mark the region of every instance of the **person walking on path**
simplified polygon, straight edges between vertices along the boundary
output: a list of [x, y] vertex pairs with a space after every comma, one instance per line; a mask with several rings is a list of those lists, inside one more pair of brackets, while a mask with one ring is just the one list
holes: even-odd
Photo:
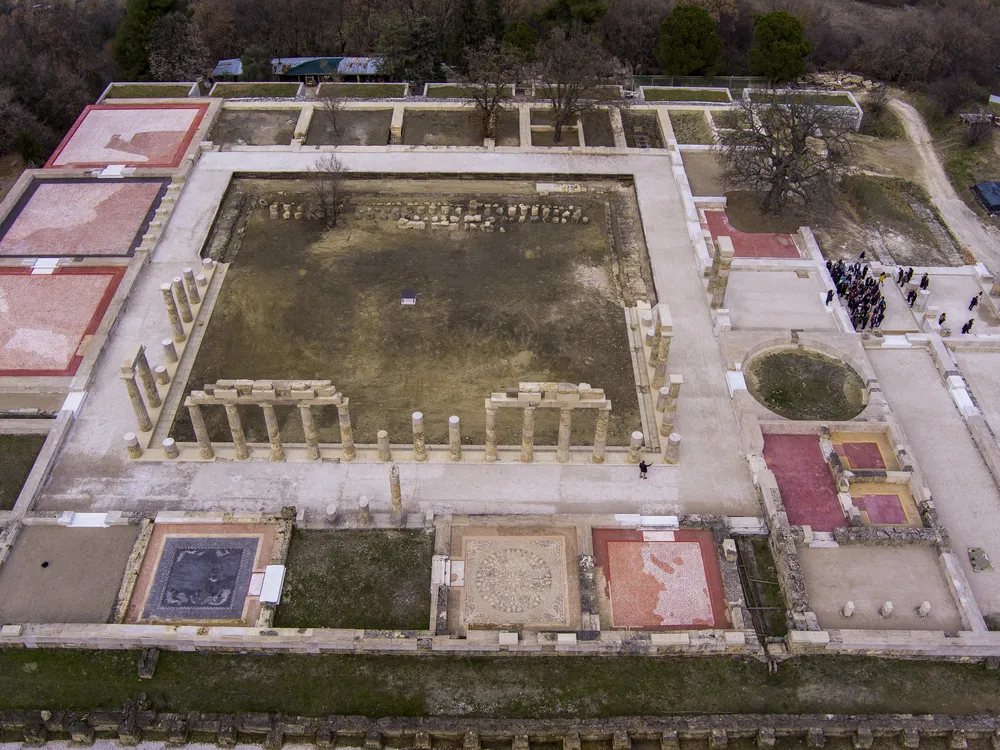
[[640, 479], [648, 479], [647, 472], [648, 468], [650, 468], [650, 464], [648, 464], [642, 459], [639, 464]]
[[910, 267], [907, 272], [904, 278], [904, 284], [911, 281], [914, 274], [914, 268]]
[[833, 299], [834, 295], [834, 290], [828, 290], [826, 297], [826, 303], [825, 301], [826, 307], [830, 305]]
[[962, 330], [962, 334], [966, 334], [970, 333], [974, 323], [974, 319], [970, 319], [967, 323], [963, 325]]
[[928, 273], [924, 273], [920, 281], [919, 286], [921, 290], [926, 290], [929, 285], [929, 277]]
[[912, 308], [917, 298], [917, 294], [916, 290], [911, 289], [908, 293], [906, 299], [909, 307]]
[[882, 271], [879, 276], [878, 281], [880, 285], [883, 285], [885, 281], [887, 276], [885, 272], [886, 271]]
[[902, 287], [904, 283], [905, 270], [901, 266], [898, 268], [898, 272], [896, 282], [898, 286]]
[[973, 296], [968, 306], [968, 310], [971, 311], [979, 304], [979, 296]]
[[946, 319], [946, 313], [943, 313], [939, 316], [938, 321], [938, 325], [942, 327]]

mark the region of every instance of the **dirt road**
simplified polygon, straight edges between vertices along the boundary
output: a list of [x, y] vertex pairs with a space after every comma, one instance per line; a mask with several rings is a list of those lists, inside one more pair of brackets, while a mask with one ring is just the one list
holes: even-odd
[[889, 104], [902, 118], [908, 138], [912, 141], [922, 161], [921, 181], [952, 232], [981, 261], [994, 273], [1000, 273], [1000, 231], [985, 225], [980, 219], [959, 197], [947, 177], [933, 145], [933, 140], [921, 116], [916, 109], [902, 101], [894, 99]]

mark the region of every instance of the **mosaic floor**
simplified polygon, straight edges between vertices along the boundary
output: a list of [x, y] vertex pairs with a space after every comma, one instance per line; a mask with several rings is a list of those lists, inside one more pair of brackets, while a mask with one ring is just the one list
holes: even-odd
[[566, 556], [563, 540], [559, 538], [531, 537], [504, 537], [500, 538], [473, 538], [465, 541], [465, 573], [464, 622], [467, 626], [562, 625], [567, 624]]
[[255, 538], [223, 538], [170, 538], [165, 543], [155, 578], [143, 612], [143, 619], [186, 620], [190, 619], [233, 620], [242, 618], [244, 605], [248, 592], [259, 540]]
[[704, 214], [707, 225], [712, 237], [729, 236], [733, 243], [736, 258], [801, 258], [791, 235], [766, 233], [746, 233], [736, 230], [729, 222], [726, 212], [721, 210], [705, 210]]
[[831, 433], [831, 439], [835, 452], [840, 456], [842, 464], [846, 469], [866, 469], [896, 471], [899, 467], [890, 443], [884, 434], [846, 433]]
[[726, 627], [723, 587], [711, 533], [706, 531], [644, 531], [600, 530], [594, 529], [595, 564], [602, 570], [611, 607], [612, 627], [631, 627], [645, 630]]
[[918, 527], [922, 525], [919, 513], [907, 486], [903, 484], [865, 483], [855, 483], [850, 486], [853, 504], [858, 508], [866, 522], [873, 525], [904, 525]]
[[792, 435], [764, 434], [764, 455], [768, 468], [774, 473], [789, 520], [792, 525], [808, 525], [815, 531], [829, 532], [848, 524], [840, 505], [832, 476], [823, 458], [818, 439], [815, 435]]
[[35, 181], [0, 227], [0, 256], [58, 257], [77, 256], [128, 256], [139, 243], [166, 187], [166, 180], [101, 181], [67, 180]]
[[0, 268], [0, 375], [66, 376], [74, 374], [82, 361], [87, 338], [96, 331], [125, 272], [124, 268], [57, 269], [56, 273], [49, 275], [31, 274], [20, 268]]
[[155, 524], [126, 614], [126, 622], [239, 622], [252, 625], [260, 611], [259, 595], [263, 572], [271, 556], [277, 528], [272, 524], [243, 525], [229, 524], [203, 524], [195, 525]]
[[173, 167], [179, 164], [207, 109], [207, 104], [151, 105], [92, 105], [87, 107], [48, 162], [48, 167], [98, 167], [110, 164], [145, 167]]

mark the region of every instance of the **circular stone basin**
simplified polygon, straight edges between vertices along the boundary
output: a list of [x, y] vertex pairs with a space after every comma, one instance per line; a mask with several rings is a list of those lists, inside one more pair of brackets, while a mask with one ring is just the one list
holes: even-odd
[[755, 357], [744, 369], [748, 390], [757, 401], [780, 416], [794, 420], [820, 420], [843, 421], [857, 416], [865, 407], [865, 385], [853, 368], [829, 356], [801, 349], [786, 349], [765, 352]]

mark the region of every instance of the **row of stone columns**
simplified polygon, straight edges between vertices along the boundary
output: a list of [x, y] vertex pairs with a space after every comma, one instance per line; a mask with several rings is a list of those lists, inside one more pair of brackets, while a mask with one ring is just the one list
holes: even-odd
[[[213, 458], [215, 454], [200, 404], [188, 403], [187, 406], [199, 449], [200, 457], [207, 460]], [[270, 404], [260, 404], [263, 411], [270, 449], [270, 460], [276, 462], [284, 461], [286, 457], [274, 406]], [[225, 409], [237, 460], [248, 460], [249, 449], [236, 403], [225, 403]], [[348, 399], [337, 406], [341, 435], [342, 457], [346, 462], [356, 459], [356, 449], [354, 441]], [[320, 459], [318, 433], [312, 414], [312, 407], [306, 403], [299, 403], [299, 409], [306, 443], [308, 460], [313, 461]]]
[[[182, 276], [174, 277], [171, 283], [161, 284], [160, 289], [166, 309], [174, 343], [186, 342], [187, 335], [184, 324], [193, 323], [193, 314], [192, 305], [199, 305], [202, 300], [202, 290], [208, 286], [207, 274], [214, 266], [214, 261], [205, 258], [202, 262], [203, 272], [195, 276], [193, 267], [182, 268]], [[176, 361], [176, 352], [174, 352], [175, 359], [167, 361]]]
[[162, 407], [163, 402], [158, 390], [158, 385], [169, 385], [170, 378], [165, 367], [161, 366], [151, 369], [147, 358], [144, 346], [140, 346], [133, 361], [126, 360], [120, 370], [120, 377], [124, 384], [137, 421], [139, 432], [150, 432], [154, 425], [148, 410]]

